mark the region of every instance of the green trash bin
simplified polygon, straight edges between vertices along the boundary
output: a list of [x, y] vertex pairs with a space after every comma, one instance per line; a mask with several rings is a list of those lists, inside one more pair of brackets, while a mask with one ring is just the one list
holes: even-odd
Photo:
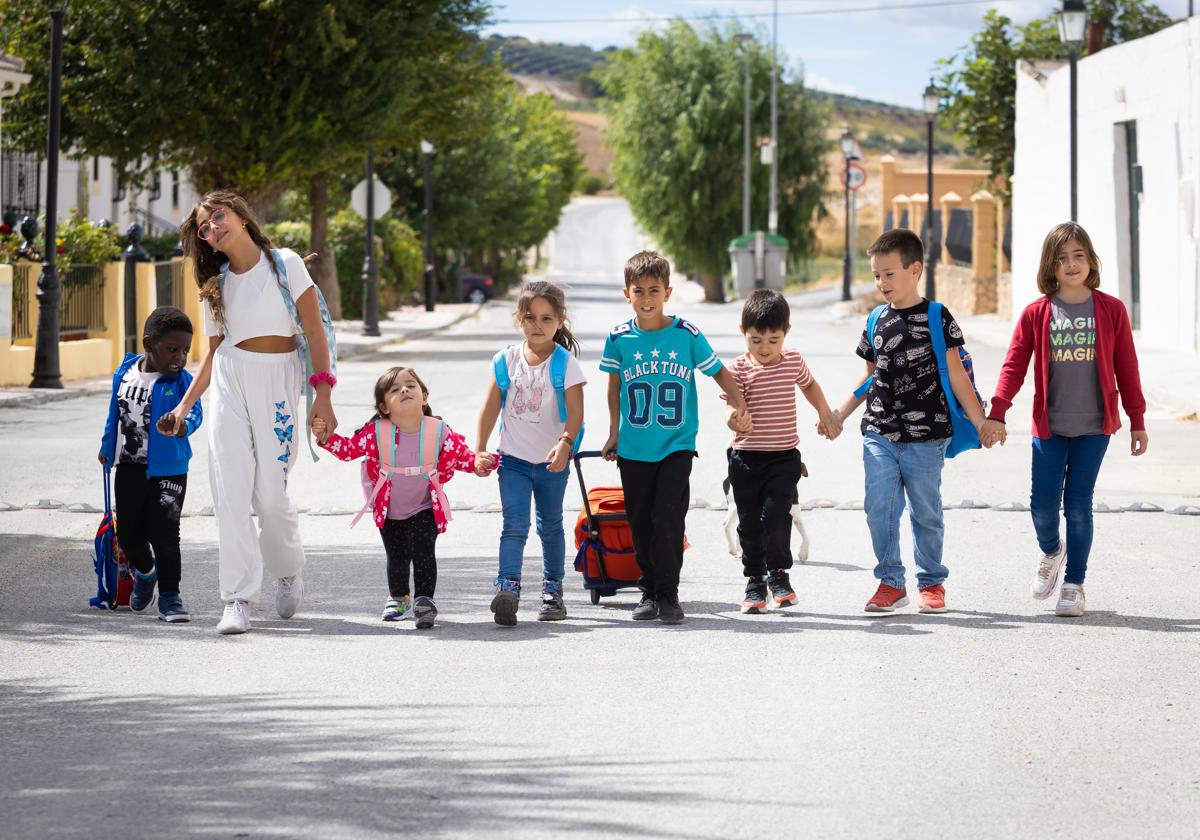
[[731, 241], [728, 250], [730, 255], [732, 276], [737, 297], [745, 299], [756, 289], [763, 288], [782, 290], [786, 271], [788, 242], [784, 237], [760, 231], [756, 231], [741, 236]]

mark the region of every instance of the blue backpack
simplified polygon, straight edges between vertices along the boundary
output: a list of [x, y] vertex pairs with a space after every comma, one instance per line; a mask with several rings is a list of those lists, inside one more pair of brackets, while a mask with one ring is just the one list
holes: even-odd
[[[565, 375], [570, 353], [564, 346], [556, 344], [550, 360], [550, 379], [556, 395], [560, 422], [566, 424], [568, 415], [565, 394]], [[494, 377], [501, 394], [500, 428], [503, 429], [503, 414], [510, 382], [506, 355], [511, 346], [496, 353], [492, 364]], [[585, 429], [582, 423], [571, 453], [578, 452], [584, 436]]]
[[[928, 312], [929, 330], [932, 349], [937, 363], [940, 382], [947, 401], [952, 427], [952, 437], [947, 447], [946, 458], [952, 458], [964, 451], [981, 448], [981, 443], [977, 431], [966, 413], [959, 404], [951, 387], [945, 359], [947, 350], [941, 326], [942, 304], [930, 300]], [[975, 385], [972, 358], [964, 346], [959, 346], [959, 356], [981, 406], [984, 402]], [[876, 324], [889, 304], [883, 304], [876, 307], [869, 316], [866, 329], [869, 343], [873, 348]], [[873, 374], [853, 392], [856, 397], [864, 397], [875, 379]]]
[[116, 522], [111, 503], [110, 470], [104, 467], [104, 513], [96, 534], [94, 545], [93, 565], [97, 578], [97, 595], [89, 599], [89, 605], [102, 610], [115, 610], [119, 607], [128, 605], [133, 583], [133, 572], [116, 538]]

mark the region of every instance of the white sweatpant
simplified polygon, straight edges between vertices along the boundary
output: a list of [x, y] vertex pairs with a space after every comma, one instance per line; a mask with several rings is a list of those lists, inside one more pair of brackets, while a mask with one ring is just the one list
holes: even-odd
[[[209, 428], [209, 471], [218, 536], [220, 593], [223, 601], [256, 601], [262, 585], [264, 563], [275, 579], [299, 574], [306, 560], [299, 536], [297, 512], [287, 493], [287, 479], [304, 443], [306, 420], [300, 396], [303, 373], [297, 353], [259, 353], [221, 344], [214, 356], [210, 405], [206, 407], [205, 425]], [[251, 510], [258, 516], [258, 531], [251, 517]]]

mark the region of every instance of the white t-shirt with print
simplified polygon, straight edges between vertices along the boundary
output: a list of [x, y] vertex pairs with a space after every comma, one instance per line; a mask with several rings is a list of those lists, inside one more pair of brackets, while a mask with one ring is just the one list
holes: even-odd
[[[541, 364], [532, 367], [526, 362], [523, 343], [507, 348], [506, 355], [510, 383], [505, 402], [499, 445], [500, 452], [535, 464], [546, 463], [548, 454], [564, 431], [565, 423], [560, 420], [557, 396], [550, 379], [550, 366], [553, 353]], [[568, 356], [564, 379], [564, 392], [573, 386], [586, 384], [586, 377], [574, 354]]]
[[[296, 326], [280, 293], [270, 258], [264, 251], [255, 266], [241, 275], [228, 271], [222, 287], [224, 326], [217, 323], [208, 304], [204, 306], [205, 334], [211, 337], [224, 334], [227, 344], [235, 345], [249, 338], [274, 335], [289, 336], [297, 334]], [[301, 257], [290, 249], [280, 248], [278, 252], [284, 265], [287, 282], [293, 300], [298, 300], [314, 283]]]
[[145, 372], [140, 369], [144, 359], [129, 367], [118, 386], [117, 392], [118, 424], [121, 435], [120, 448], [117, 455], [117, 463], [148, 464], [148, 438], [150, 422], [152, 387], [162, 374], [155, 372]]

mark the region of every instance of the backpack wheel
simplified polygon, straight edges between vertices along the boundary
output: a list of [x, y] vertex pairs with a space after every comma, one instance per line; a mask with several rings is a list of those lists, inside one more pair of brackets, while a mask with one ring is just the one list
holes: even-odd
[[589, 592], [590, 600], [593, 605], [598, 605], [600, 601], [601, 595], [598, 589], [590, 589]]

